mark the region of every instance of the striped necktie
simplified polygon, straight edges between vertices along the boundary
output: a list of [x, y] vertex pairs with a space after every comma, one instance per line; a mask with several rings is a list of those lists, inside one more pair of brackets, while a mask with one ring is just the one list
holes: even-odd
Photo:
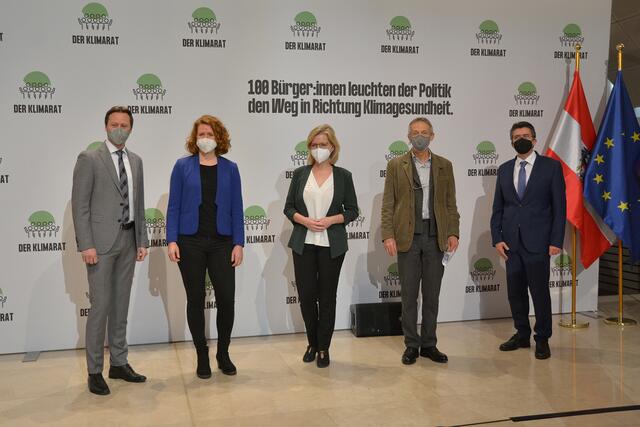
[[118, 156], [119, 182], [121, 192], [123, 195], [124, 201], [122, 215], [122, 223], [125, 224], [129, 222], [129, 205], [128, 182], [126, 170], [123, 159], [124, 152], [121, 150], [116, 151]]

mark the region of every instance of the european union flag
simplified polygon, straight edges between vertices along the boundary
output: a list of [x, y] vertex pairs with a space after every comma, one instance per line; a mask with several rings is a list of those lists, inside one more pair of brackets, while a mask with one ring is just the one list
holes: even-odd
[[640, 127], [622, 77], [622, 72], [618, 71], [616, 82], [607, 104], [605, 113], [587, 169], [584, 180], [584, 197], [616, 235], [631, 251], [631, 256], [634, 261], [640, 260]]

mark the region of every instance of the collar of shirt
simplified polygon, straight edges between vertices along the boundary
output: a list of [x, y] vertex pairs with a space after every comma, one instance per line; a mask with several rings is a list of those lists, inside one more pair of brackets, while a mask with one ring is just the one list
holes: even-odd
[[416, 164], [418, 166], [426, 167], [431, 166], [432, 154], [430, 150], [429, 151], [429, 157], [426, 162], [422, 162], [415, 154], [412, 150], [411, 155], [413, 160]]
[[[117, 147], [107, 139], [106, 142], [105, 140], [108, 149], [111, 155], [115, 154], [118, 150], [119, 151]], [[125, 146], [122, 150], [126, 158], [127, 154], [128, 155], [126, 147]]]
[[522, 159], [519, 157], [518, 156], [516, 162], [518, 167], [520, 167], [520, 165], [523, 160], [529, 164], [529, 165], [533, 166], [535, 162], [537, 155], [538, 154], [534, 151], [532, 151], [532, 153], [527, 157], [528, 158]]

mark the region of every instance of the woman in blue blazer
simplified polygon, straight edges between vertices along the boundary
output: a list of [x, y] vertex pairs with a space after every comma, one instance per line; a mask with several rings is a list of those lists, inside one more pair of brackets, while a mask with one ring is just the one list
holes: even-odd
[[201, 378], [211, 378], [207, 340], [205, 336], [204, 304], [205, 300], [205, 279], [207, 270], [213, 284], [217, 310], [217, 320], [218, 340], [216, 357], [219, 369], [225, 374], [233, 376], [237, 372], [228, 352], [234, 319], [235, 268], [241, 264], [243, 257], [244, 235], [243, 208], [240, 177], [237, 164], [221, 156], [229, 151], [230, 145], [228, 132], [220, 120], [205, 114], [194, 122], [186, 147], [191, 156], [179, 159], [174, 166], [171, 176], [169, 200], [167, 214], [167, 238], [169, 259], [178, 263], [187, 297], [187, 320], [197, 354], [197, 376]]

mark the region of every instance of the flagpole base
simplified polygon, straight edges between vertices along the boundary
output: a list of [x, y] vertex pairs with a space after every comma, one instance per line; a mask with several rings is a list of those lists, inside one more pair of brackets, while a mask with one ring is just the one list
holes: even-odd
[[571, 318], [565, 319], [564, 318], [559, 321], [559, 326], [566, 328], [573, 329], [585, 329], [589, 327], [589, 322], [582, 322], [575, 320], [574, 322]]
[[633, 319], [627, 318], [623, 318], [621, 319], [618, 317], [605, 318], [604, 323], [608, 325], [625, 326], [630, 326], [637, 325], [637, 321]]

